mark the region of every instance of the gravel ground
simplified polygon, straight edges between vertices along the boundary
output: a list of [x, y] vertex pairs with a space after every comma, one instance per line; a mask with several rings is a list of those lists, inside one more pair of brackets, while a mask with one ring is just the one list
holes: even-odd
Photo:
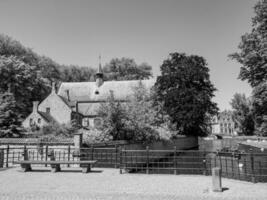
[[36, 171], [24, 173], [19, 168], [0, 169], [0, 199], [89, 199], [99, 199], [134, 200], [141, 200], [146, 199], [150, 200], [174, 199], [178, 200], [189, 199], [197, 200], [202, 199], [221, 199], [226, 200], [243, 199], [241, 200], [251, 199], [255, 200], [259, 199], [263, 200], [267, 199], [267, 183], [253, 183], [227, 179], [222, 179], [222, 184], [225, 189], [222, 193], [214, 193], [211, 189], [211, 176], [189, 175], [156, 175], [134, 174], [124, 174], [120, 175], [118, 169], [106, 169], [94, 168], [92, 173], [82, 174], [79, 170], [72, 168], [62, 168], [63, 172], [55, 173], [50, 173], [46, 168], [40, 168]]

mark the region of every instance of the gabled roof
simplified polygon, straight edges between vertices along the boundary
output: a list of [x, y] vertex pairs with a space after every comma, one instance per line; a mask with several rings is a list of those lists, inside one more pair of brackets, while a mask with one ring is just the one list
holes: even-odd
[[[114, 96], [115, 100], [120, 100], [125, 101], [131, 94], [132, 96], [133, 88], [137, 86], [140, 84], [140, 80], [133, 80], [131, 81], [106, 81], [99, 87], [97, 86], [95, 82], [63, 82], [60, 87], [58, 91], [58, 95], [64, 98], [65, 100], [68, 99], [71, 101], [69, 102], [82, 101], [87, 101], [93, 102], [106, 101], [107, 97], [110, 95], [110, 91], [113, 91]], [[148, 89], [150, 89], [154, 84], [156, 80], [154, 79], [151, 79], [147, 80], [142, 80], [141, 83]], [[66, 91], [69, 91], [69, 99], [66, 92]]]

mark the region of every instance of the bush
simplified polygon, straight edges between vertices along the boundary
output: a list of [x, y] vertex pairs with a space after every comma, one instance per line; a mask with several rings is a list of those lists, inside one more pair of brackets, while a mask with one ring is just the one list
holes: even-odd
[[52, 123], [37, 129], [34, 128], [34, 129], [29, 130], [29, 134], [35, 135], [42, 140], [48, 142], [56, 141], [60, 141], [62, 139], [69, 138], [73, 138], [74, 134], [79, 131], [77, 127], [74, 127], [70, 124], [62, 124]]
[[83, 140], [85, 144], [89, 145], [95, 143], [99, 143], [111, 141], [114, 139], [107, 129], [106, 131], [102, 130], [93, 128], [89, 130], [85, 129], [80, 129], [80, 133], [81, 131], [83, 134]]

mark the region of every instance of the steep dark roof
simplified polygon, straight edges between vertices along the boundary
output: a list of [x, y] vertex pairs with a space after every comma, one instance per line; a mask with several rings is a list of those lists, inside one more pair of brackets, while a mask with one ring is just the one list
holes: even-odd
[[38, 111], [38, 112], [46, 121], [50, 123], [51, 122], [56, 122], [56, 120], [50, 115], [44, 112]]

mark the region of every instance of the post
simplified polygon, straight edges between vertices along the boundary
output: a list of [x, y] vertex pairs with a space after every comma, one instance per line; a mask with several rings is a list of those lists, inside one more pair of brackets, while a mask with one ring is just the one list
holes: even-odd
[[118, 149], [116, 144], [115, 146], [115, 168], [117, 168], [117, 159], [118, 155], [117, 157]]
[[4, 164], [4, 150], [2, 149], [0, 149], [0, 168], [3, 168]]
[[251, 152], [250, 155], [251, 169], [251, 175], [252, 173], [251, 177], [251, 181], [254, 183], [256, 183], [255, 173], [254, 166], [254, 159], [253, 152]]
[[177, 161], [176, 156], [177, 152], [177, 148], [178, 147], [174, 146], [174, 173], [176, 176], [177, 172]]
[[91, 160], [95, 159], [94, 158], [94, 154], [93, 156], [94, 152], [94, 148], [92, 143], [91, 148]]
[[[46, 145], [45, 156], [45, 161], [47, 161], [48, 157], [48, 145]], [[45, 167], [47, 167], [47, 164], [45, 164]]]
[[207, 170], [206, 163], [206, 159], [204, 157], [203, 162], [203, 175], [207, 176]]
[[213, 192], [222, 192], [221, 177], [221, 169], [217, 167], [213, 168], [212, 169], [212, 188]]
[[149, 146], [147, 146], [146, 149], [146, 174], [149, 174]]
[[119, 149], [120, 161], [119, 167], [120, 169], [120, 174], [122, 174], [122, 154], [123, 156], [122, 152], [122, 148], [120, 145]]
[[82, 133], [76, 133], [74, 136], [74, 145], [76, 149], [80, 149], [82, 146]]
[[[68, 161], [70, 161], [70, 144], [68, 147]], [[70, 164], [68, 164], [67, 167], [70, 167]]]
[[6, 166], [8, 169], [8, 165], [9, 159], [8, 161], [9, 157], [9, 145], [7, 145], [6, 154]]

